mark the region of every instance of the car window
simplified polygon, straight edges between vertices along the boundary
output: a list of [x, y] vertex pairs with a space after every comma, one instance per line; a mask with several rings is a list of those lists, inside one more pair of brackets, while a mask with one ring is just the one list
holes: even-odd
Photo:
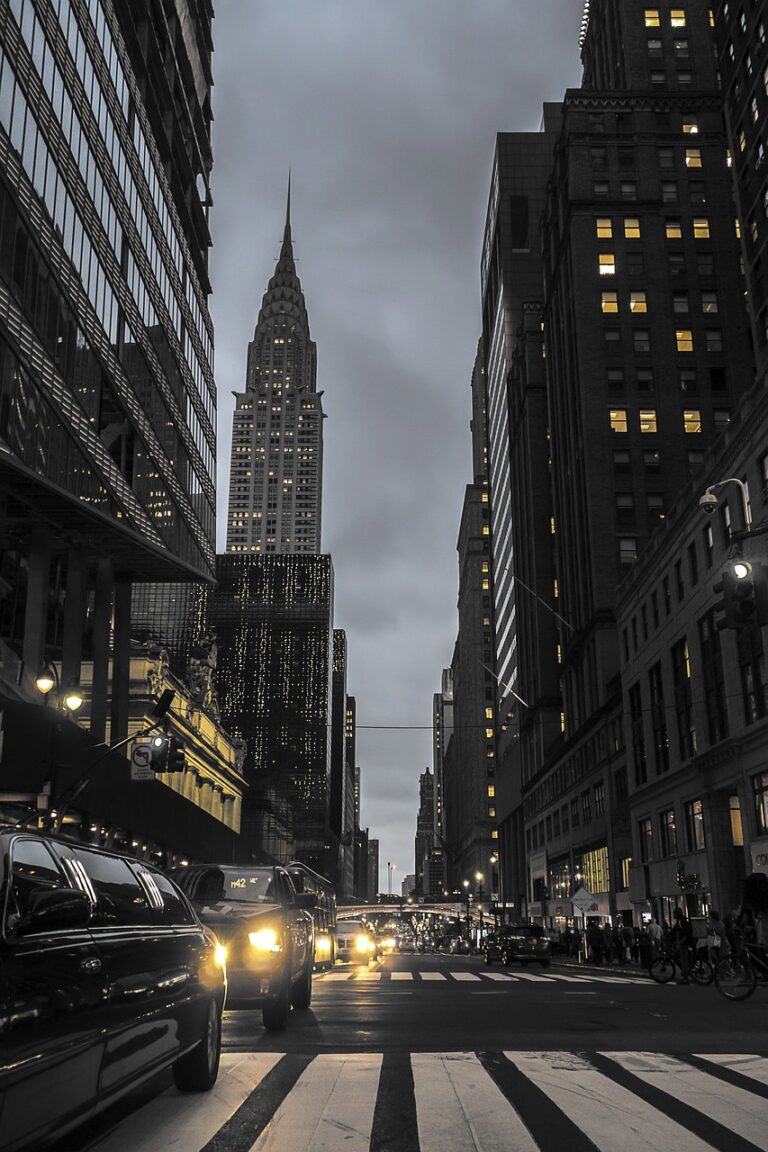
[[83, 866], [92, 884], [98, 899], [98, 910], [104, 922], [111, 925], [126, 924], [152, 924], [153, 917], [147, 896], [138, 879], [124, 860], [82, 848], [76, 846], [73, 853]]
[[29, 912], [31, 899], [38, 892], [66, 886], [65, 880], [51, 852], [42, 841], [33, 839], [18, 839], [13, 843], [11, 866], [9, 899], [7, 913], [10, 927], [18, 918], [25, 920]]
[[188, 925], [196, 922], [192, 913], [187, 903], [173, 882], [167, 877], [161, 873], [154, 871], [151, 874], [156, 886], [160, 891], [163, 901], [163, 909], [160, 915], [162, 923], [172, 925]]
[[272, 903], [279, 898], [272, 868], [246, 868], [205, 866], [187, 868], [174, 873], [174, 878], [193, 904], [211, 905], [223, 902], [250, 903]]

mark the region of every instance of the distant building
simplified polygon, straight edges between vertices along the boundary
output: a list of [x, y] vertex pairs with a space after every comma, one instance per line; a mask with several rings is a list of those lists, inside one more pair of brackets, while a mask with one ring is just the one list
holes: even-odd
[[249, 786], [243, 810], [242, 832], [255, 859], [286, 861], [295, 856], [324, 875], [334, 876], [340, 843], [330, 823], [332, 662], [333, 658], [333, 570], [330, 556], [311, 555], [219, 556], [217, 588], [211, 596], [209, 619], [219, 639], [218, 685], [222, 719], [227, 729], [244, 741], [243, 771]]
[[403, 879], [401, 885], [401, 896], [403, 900], [412, 899], [416, 893], [416, 876], [413, 874], [407, 874]]
[[427, 767], [419, 778], [419, 804], [415, 842], [415, 892], [417, 896], [429, 895], [430, 876], [428, 864], [435, 845], [433, 820], [434, 808], [434, 776]]
[[368, 900], [375, 902], [378, 896], [379, 890], [379, 839], [368, 839]]
[[375, 900], [376, 893], [372, 893], [369, 888], [369, 830], [358, 827], [355, 832], [354, 849], [354, 883], [353, 896], [362, 901]]
[[310, 336], [308, 314], [294, 260], [290, 216], [290, 182], [285, 227], [279, 260], [262, 301], [253, 339], [249, 345], [245, 392], [235, 394], [226, 549], [228, 553], [320, 553], [321, 536], [322, 468], [323, 427], [322, 394], [316, 391], [316, 347]]
[[443, 845], [445, 837], [444, 786], [444, 763], [445, 751], [453, 733], [453, 693], [452, 670], [449, 668], [442, 671], [440, 692], [433, 696], [433, 764], [434, 786], [434, 807], [433, 824], [436, 842]]
[[349, 896], [353, 894], [354, 874], [355, 797], [354, 786], [355, 724], [355, 699], [347, 694], [347, 651], [346, 634], [342, 629], [335, 629], [333, 635], [333, 667], [332, 690], [330, 807], [330, 826], [339, 846], [338, 860], [329, 876], [335, 884], [339, 895]]

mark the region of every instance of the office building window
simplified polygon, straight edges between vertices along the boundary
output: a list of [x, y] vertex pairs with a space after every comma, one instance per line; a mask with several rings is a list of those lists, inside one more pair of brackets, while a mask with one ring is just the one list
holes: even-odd
[[601, 276], [614, 275], [616, 271], [615, 256], [611, 253], [601, 253], [599, 256], [599, 272]]
[[639, 368], [636, 372], [636, 383], [638, 391], [648, 392], [653, 390], [654, 386], [654, 378], [652, 369]]
[[619, 433], [624, 433], [628, 431], [627, 409], [610, 409], [610, 424], [612, 431]]
[[701, 800], [694, 800], [686, 803], [685, 807], [687, 850], [691, 852], [704, 849], [705, 845], [705, 839], [703, 809], [703, 804]]
[[689, 577], [692, 586], [698, 583], [698, 561], [696, 541], [694, 539], [688, 546], [687, 552]]
[[700, 148], [685, 148], [685, 163], [687, 168], [690, 169], [694, 168], [698, 169], [702, 168], [702, 157]]
[[637, 186], [635, 181], [620, 181], [620, 189], [621, 197], [625, 200], [636, 200], [637, 196]]
[[650, 331], [646, 329], [633, 329], [633, 345], [635, 353], [649, 353], [651, 349]]
[[637, 537], [619, 537], [619, 560], [622, 565], [631, 564], [637, 560]]
[[705, 344], [707, 352], [723, 352], [722, 332], [718, 329], [707, 329], [705, 332]]
[[682, 228], [680, 218], [668, 218], [665, 223], [665, 234], [667, 239], [682, 239]]
[[738, 636], [737, 643], [745, 724], [748, 726], [766, 715], [766, 665], [760, 630], [742, 629]]
[[693, 234], [695, 239], [709, 239], [710, 235], [709, 218], [693, 218]]
[[684, 431], [687, 433], [701, 433], [701, 414], [700, 410], [692, 410], [684, 410], [683, 415]]
[[613, 235], [612, 222], [610, 218], [602, 218], [598, 217], [596, 220], [596, 232], [597, 238], [606, 239], [611, 239]]
[[648, 313], [646, 291], [635, 290], [630, 292], [630, 311], [633, 313]]
[[670, 19], [671, 27], [676, 28], [681, 28], [686, 27], [686, 12], [684, 8], [671, 8]]
[[662, 201], [665, 203], [675, 203], [678, 199], [678, 186], [676, 182], [666, 181], [661, 184]]
[[669, 745], [667, 728], [662, 667], [659, 661], [649, 669], [648, 680], [651, 705], [651, 720], [655, 773], [659, 775], [665, 773], [669, 768]]
[[604, 314], [613, 313], [618, 313], [618, 294], [614, 291], [603, 291], [601, 295], [601, 309]]
[[618, 473], [630, 472], [631, 463], [630, 452], [621, 450], [613, 452], [614, 462], [614, 470]]
[[677, 723], [679, 757], [682, 762], [689, 759], [697, 752], [697, 740], [693, 720], [692, 697], [692, 669], [687, 640], [684, 636], [671, 648], [670, 653], [673, 677]]
[[644, 733], [641, 691], [640, 683], [638, 682], [630, 687], [628, 694], [631, 736], [635, 782], [635, 786], [640, 786], [647, 781], [647, 766]]
[[627, 217], [624, 221], [624, 234], [626, 239], [639, 239], [641, 236], [640, 222], [639, 218], [633, 218]]
[[606, 372], [606, 383], [609, 390], [621, 390], [624, 386], [624, 372], [623, 368], [609, 368]]
[[657, 425], [656, 410], [645, 410], [641, 409], [639, 414], [640, 428], [641, 433], [654, 433], [658, 431]]
[[692, 330], [676, 330], [676, 348], [679, 353], [688, 353], [693, 352], [694, 348], [693, 339], [693, 334]]
[[656, 8], [648, 8], [644, 10], [644, 21], [645, 27], [660, 27], [661, 23], [660, 18], [660, 10]]
[[707, 715], [708, 741], [711, 745], [728, 736], [728, 729], [720, 635], [715, 618], [715, 613], [712, 609], [699, 619], [698, 625], [702, 667], [702, 677], [704, 689], [704, 699]]
[[718, 296], [716, 292], [712, 291], [702, 292], [702, 311], [706, 314], [713, 314], [719, 312], [718, 301]]
[[657, 59], [663, 57], [663, 43], [661, 39], [655, 38], [649, 38], [647, 42], [647, 52], [650, 59]]
[[649, 449], [643, 451], [643, 461], [644, 469], [648, 472], [658, 472], [661, 467], [661, 452], [657, 449]]
[[690, 309], [688, 293], [686, 292], [678, 292], [673, 294], [673, 312], [677, 314], [685, 314], [689, 313]]
[[646, 497], [646, 505], [648, 514], [649, 528], [652, 529], [654, 525], [661, 521], [665, 518], [664, 496], [659, 493], [648, 493]]
[[644, 274], [645, 266], [643, 253], [638, 251], [628, 251], [625, 257], [627, 272], [630, 277], [640, 276]]
[[731, 414], [729, 409], [718, 409], [713, 409], [713, 418], [714, 428], [716, 432], [721, 432], [730, 425]]
[[676, 832], [675, 813], [673, 808], [662, 811], [659, 815], [659, 827], [660, 853], [662, 857], [669, 857], [677, 855], [677, 839]]
[[600, 782], [594, 785], [595, 814], [598, 816], [603, 815], [605, 811], [605, 786], [603, 782]]
[[638, 822], [639, 853], [641, 862], [646, 863], [653, 859], [653, 840], [652, 823], [650, 818], [644, 818]]
[[768, 835], [768, 771], [763, 771], [752, 777], [752, 787], [757, 829], [760, 835]]
[[687, 393], [696, 392], [698, 389], [698, 383], [696, 370], [692, 368], [685, 368], [679, 370], [678, 378], [681, 391]]

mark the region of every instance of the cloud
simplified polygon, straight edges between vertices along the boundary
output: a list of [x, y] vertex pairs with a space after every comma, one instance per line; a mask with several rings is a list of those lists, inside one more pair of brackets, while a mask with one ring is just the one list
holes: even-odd
[[[243, 388], [246, 349], [279, 248], [288, 167], [293, 169], [293, 235], [314, 338], [318, 344], [319, 387], [325, 390], [324, 546], [333, 556], [336, 578], [336, 624], [349, 633], [349, 691], [356, 696], [360, 723], [430, 725], [432, 696], [452, 653], [456, 633], [457, 537], [464, 487], [471, 479], [469, 382], [480, 325], [479, 261], [496, 131], [536, 130], [543, 100], [557, 99], [579, 79], [577, 40], [582, 0], [271, 0], [226, 0], [218, 5], [214, 27], [214, 188], [212, 273], [219, 405], [219, 543], [223, 548], [233, 390]], [[357, 753], [363, 772], [363, 815], [381, 842], [381, 861], [397, 861], [399, 877], [412, 870], [419, 774], [431, 760], [431, 733], [360, 730]]]

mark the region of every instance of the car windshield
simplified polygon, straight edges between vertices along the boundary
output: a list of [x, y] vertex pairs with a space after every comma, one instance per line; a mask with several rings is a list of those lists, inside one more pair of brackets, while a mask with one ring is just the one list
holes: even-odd
[[536, 925], [531, 926], [527, 925], [514, 926], [510, 924], [503, 929], [504, 934], [512, 936], [521, 937], [532, 938], [536, 939], [542, 937], [542, 929]]
[[209, 867], [207, 868], [191, 869], [177, 878], [187, 895], [195, 902], [201, 904], [213, 904], [223, 902], [252, 903], [274, 903], [276, 896], [274, 889], [274, 875], [272, 869], [221, 867]]
[[364, 931], [364, 927], [362, 923], [357, 921], [347, 921], [337, 924], [337, 934], [350, 934], [361, 933]]

